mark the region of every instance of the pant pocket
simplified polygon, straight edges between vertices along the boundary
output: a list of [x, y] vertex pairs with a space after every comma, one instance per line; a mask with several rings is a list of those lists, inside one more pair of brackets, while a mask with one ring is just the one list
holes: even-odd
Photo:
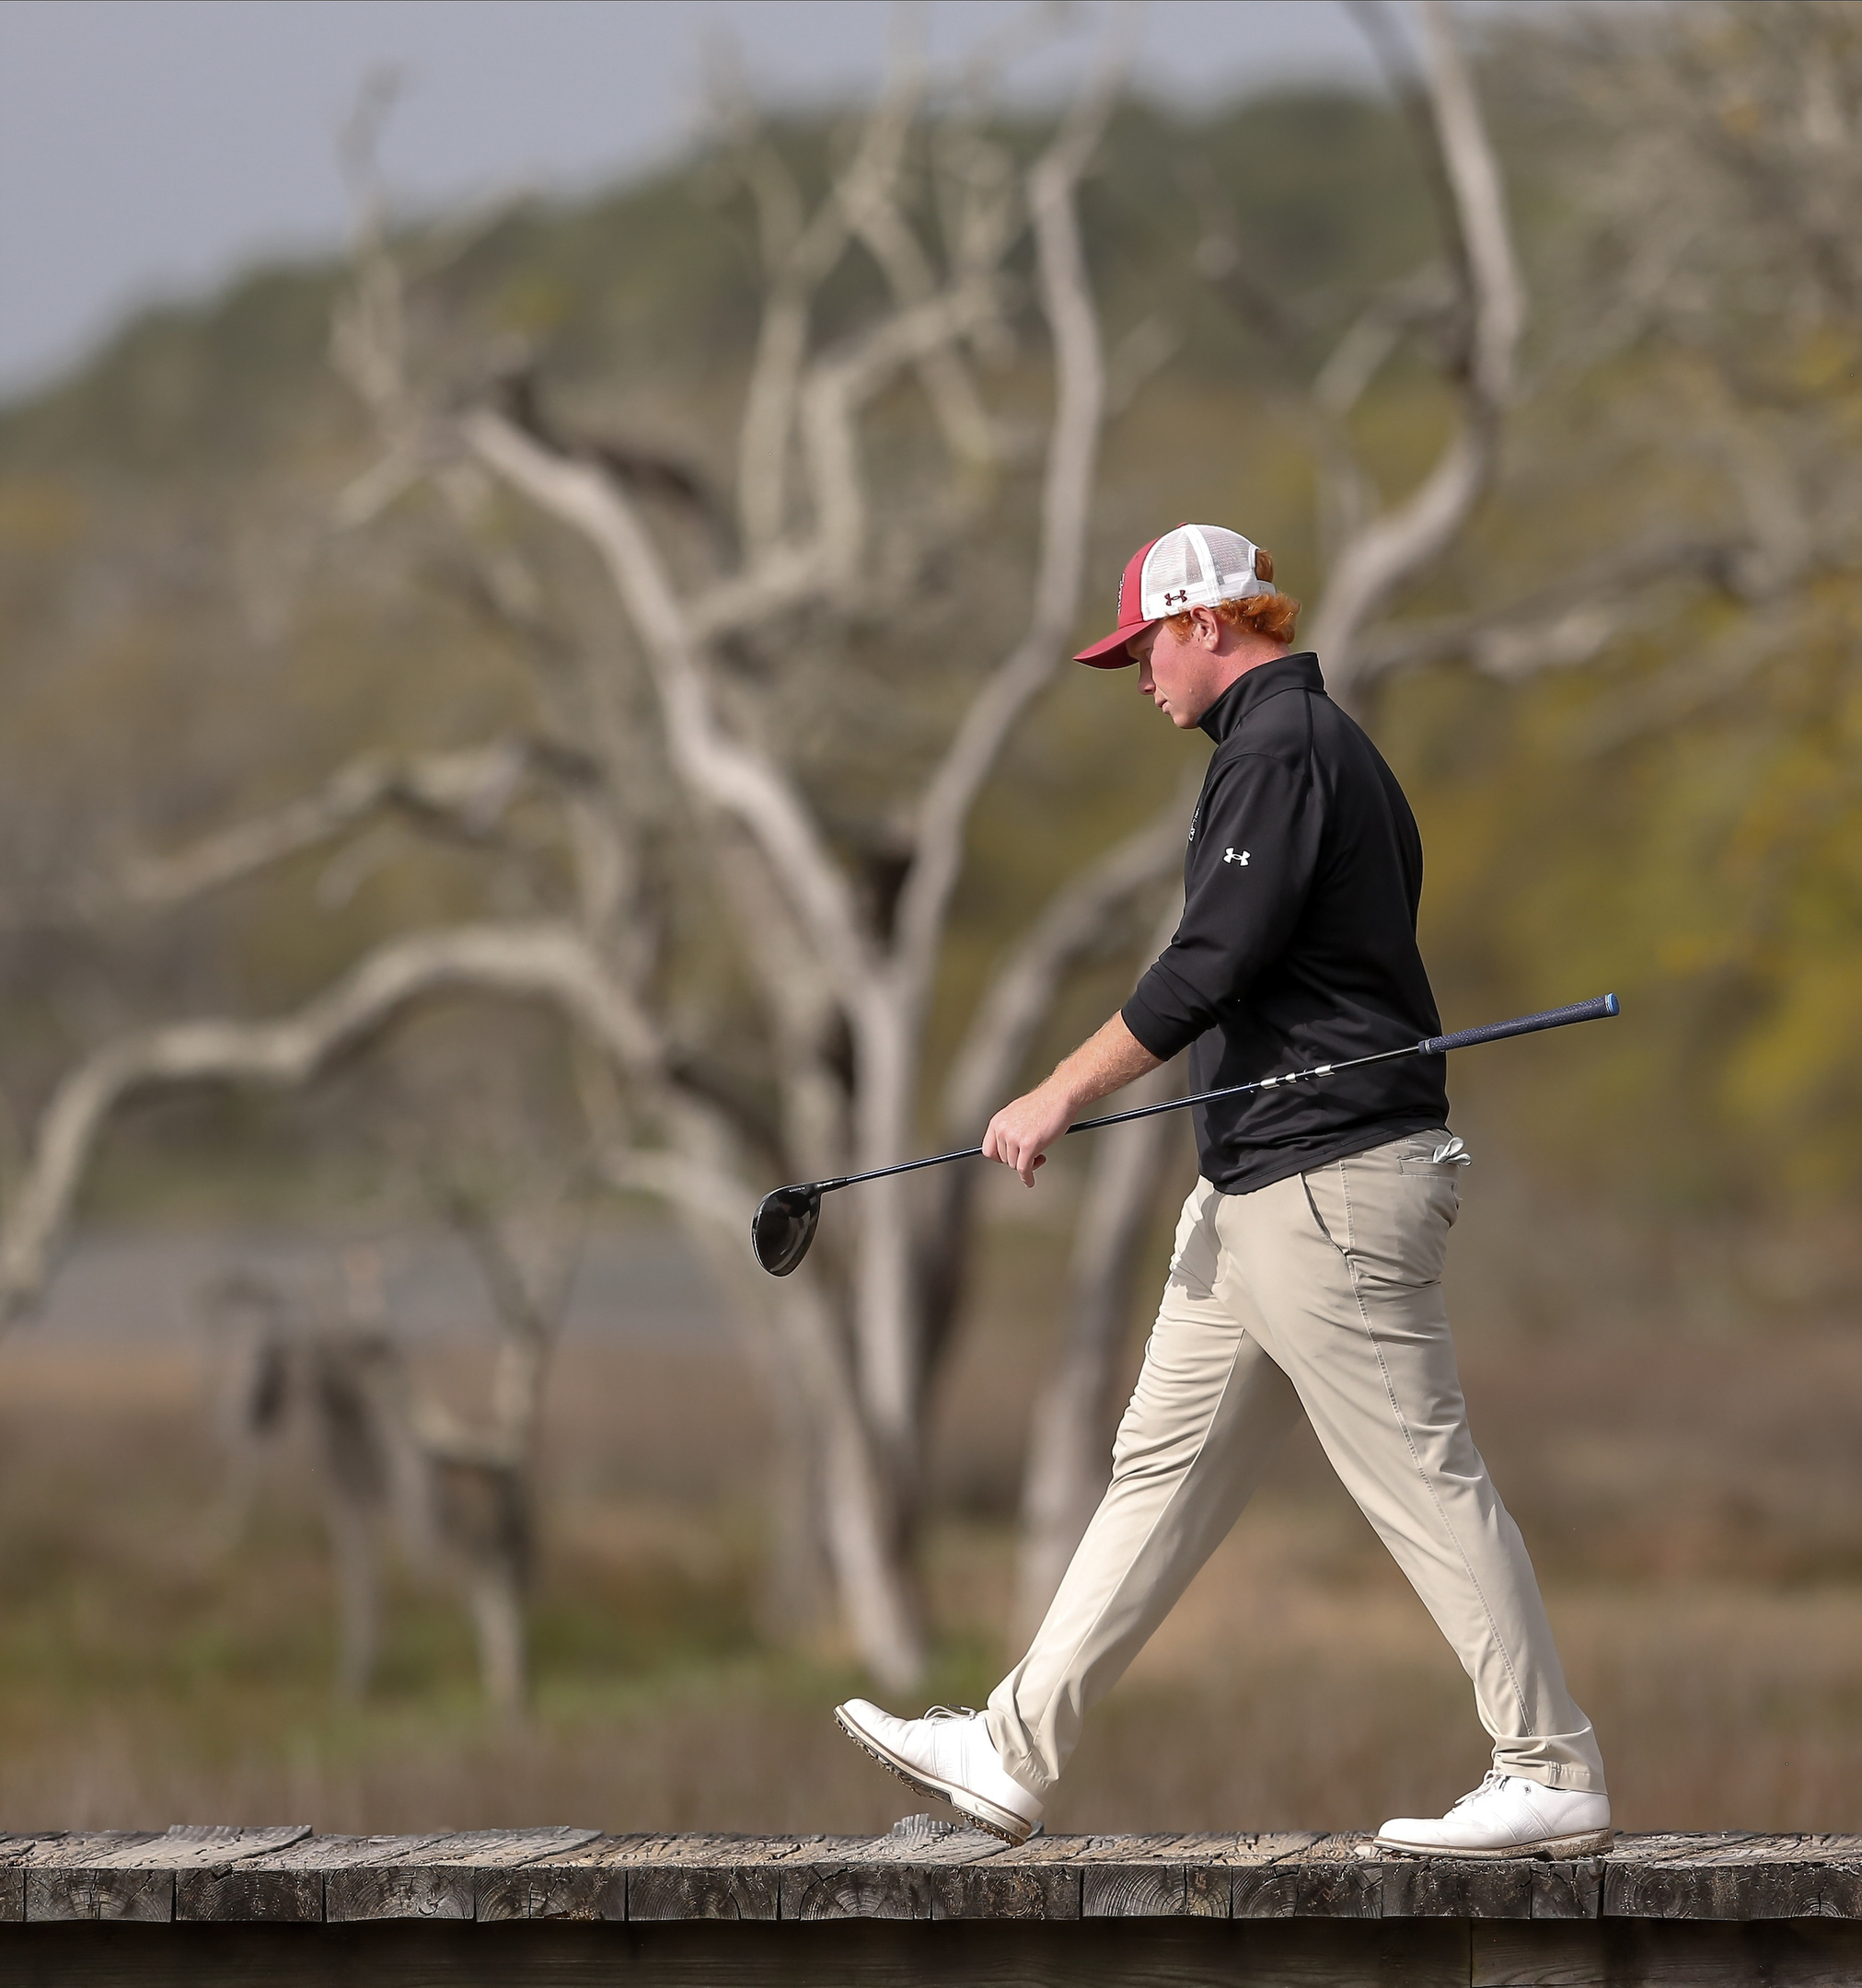
[[[1348, 1158], [1337, 1164], [1337, 1196], [1347, 1220], [1343, 1235], [1333, 1230], [1359, 1277], [1397, 1287], [1420, 1288], [1439, 1283], [1445, 1260], [1447, 1237], [1459, 1213], [1458, 1168], [1429, 1161], [1428, 1148], [1417, 1142], [1421, 1157], [1383, 1149]], [[1318, 1206], [1330, 1213], [1323, 1194]]]

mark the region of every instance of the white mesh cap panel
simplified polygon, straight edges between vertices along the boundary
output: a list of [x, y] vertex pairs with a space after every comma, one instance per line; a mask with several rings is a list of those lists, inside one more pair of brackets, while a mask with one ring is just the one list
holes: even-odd
[[1255, 577], [1255, 546], [1238, 534], [1220, 527], [1184, 525], [1160, 537], [1146, 558], [1140, 579], [1140, 611], [1145, 619], [1153, 619], [1195, 607], [1272, 592], [1272, 585]]

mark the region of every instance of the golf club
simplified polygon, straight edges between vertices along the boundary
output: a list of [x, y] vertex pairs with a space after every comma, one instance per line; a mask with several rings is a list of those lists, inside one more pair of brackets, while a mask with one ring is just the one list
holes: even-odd
[[[1398, 1048], [1230, 1086], [1078, 1122], [1066, 1129], [1070, 1135], [1201, 1104], [1220, 1099], [1328, 1077], [1337, 1072], [1406, 1057], [1436, 1055], [1474, 1045], [1619, 1014], [1620, 1005], [1614, 993], [1573, 1005], [1431, 1037]], [[878, 1178], [981, 1156], [979, 1146], [902, 1162], [836, 1179], [782, 1186], [764, 1196], [752, 1219], [752, 1245], [758, 1264], [771, 1276], [789, 1276], [805, 1257], [818, 1225], [822, 1196], [829, 1192]]]

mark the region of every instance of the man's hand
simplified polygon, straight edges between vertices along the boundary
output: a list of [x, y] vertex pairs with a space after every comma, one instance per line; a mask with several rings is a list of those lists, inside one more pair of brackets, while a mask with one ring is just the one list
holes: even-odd
[[1005, 1106], [993, 1116], [981, 1142], [983, 1156], [1013, 1166], [1025, 1185], [1032, 1185], [1035, 1170], [1043, 1163], [1046, 1150], [1063, 1135], [1082, 1107], [1159, 1067], [1159, 1060], [1139, 1045], [1116, 1013], [1097, 1034], [1063, 1061], [1044, 1083]]
[[992, 1118], [982, 1140], [983, 1156], [1014, 1167], [1025, 1185], [1032, 1185], [1035, 1171], [1044, 1163], [1046, 1149], [1065, 1133], [1076, 1114], [1076, 1100], [1059, 1082], [1058, 1071], [1044, 1083], [1000, 1110]]

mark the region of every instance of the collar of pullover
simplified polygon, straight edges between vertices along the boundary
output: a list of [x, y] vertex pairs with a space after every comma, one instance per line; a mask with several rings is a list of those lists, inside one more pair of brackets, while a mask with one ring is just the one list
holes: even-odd
[[1220, 745], [1232, 736], [1259, 703], [1283, 691], [1297, 688], [1325, 690], [1317, 654], [1301, 651], [1251, 668], [1216, 699], [1199, 722], [1200, 728]]

